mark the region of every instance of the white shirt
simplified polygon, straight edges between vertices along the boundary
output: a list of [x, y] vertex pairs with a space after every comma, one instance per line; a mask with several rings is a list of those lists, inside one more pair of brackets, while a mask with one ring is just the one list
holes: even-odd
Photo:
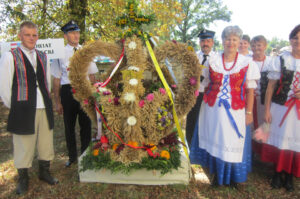
[[[14, 74], [15, 70], [14, 64], [14, 60], [13, 56], [11, 52], [7, 52], [1, 57], [0, 64], [0, 94], [1, 98], [4, 103], [4, 105], [10, 108], [11, 102], [12, 87]], [[35, 63], [34, 64], [32, 59], [31, 61], [30, 50], [21, 45], [21, 49], [31, 63], [31, 64], [36, 66], [37, 56], [35, 50], [33, 50], [34, 52], [34, 59]], [[45, 107], [42, 95], [40, 90], [38, 86], [37, 88], [37, 99], [36, 108], [45, 108]], [[49, 60], [47, 57], [47, 78], [47, 82], [49, 91], [50, 93], [51, 87], [51, 82], [50, 67]], [[34, 68], [34, 71], [36, 71], [36, 68]]]
[[[210, 62], [208, 62], [210, 58], [216, 54], [215, 52], [211, 51], [210, 51], [209, 55], [208, 53], [207, 60], [202, 64], [206, 67], [202, 69], [202, 73], [203, 75], [204, 71], [208, 69], [208, 63]], [[201, 65], [204, 58], [203, 56], [204, 54], [201, 50], [196, 53], [199, 60], [199, 62]], [[200, 83], [199, 92], [204, 92], [205, 86], [204, 88], [203, 84]]]
[[[67, 44], [65, 47], [65, 57], [61, 59], [55, 59], [51, 64], [51, 73], [55, 78], [59, 78], [61, 82], [60, 81], [61, 85], [70, 84], [70, 81], [68, 77], [69, 73], [70, 72], [66, 69], [69, 67], [70, 58], [73, 56], [74, 52], [74, 47]], [[98, 72], [98, 69], [95, 63], [93, 62], [91, 62], [88, 70], [88, 74], [94, 74]], [[81, 46], [82, 45], [78, 45], [79, 46], [75, 48], [80, 50]]]

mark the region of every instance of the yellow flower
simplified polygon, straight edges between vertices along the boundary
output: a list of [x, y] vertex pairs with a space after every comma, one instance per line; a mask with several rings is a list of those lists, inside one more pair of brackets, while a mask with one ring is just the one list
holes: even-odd
[[150, 143], [149, 146], [151, 146], [150, 150], [153, 151], [158, 148], [155, 146], [157, 145]]
[[134, 141], [129, 141], [128, 144], [129, 145], [136, 147], [138, 147], [138, 143]]
[[114, 144], [112, 148], [114, 151], [118, 148], [119, 144]]
[[161, 150], [160, 156], [167, 159], [168, 161], [170, 158], [170, 153], [168, 151], [164, 150], [162, 152]]
[[100, 155], [99, 154], [99, 149], [94, 149], [93, 151], [93, 155], [96, 156]]
[[194, 50], [192, 46], [189, 46], [188, 45], [187, 50], [194, 52]]

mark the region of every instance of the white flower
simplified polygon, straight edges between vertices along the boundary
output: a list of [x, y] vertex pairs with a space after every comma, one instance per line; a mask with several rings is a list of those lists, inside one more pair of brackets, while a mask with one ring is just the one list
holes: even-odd
[[133, 66], [129, 66], [128, 69], [129, 70], [137, 71], [137, 73], [140, 69], [137, 67]]
[[131, 41], [128, 46], [130, 49], [135, 49], [136, 47], [136, 43], [133, 41]]
[[136, 98], [134, 93], [125, 93], [124, 98], [125, 101], [128, 102], [134, 102]]
[[106, 87], [100, 87], [98, 88], [101, 93], [107, 91], [108, 91]]
[[130, 79], [129, 82], [130, 85], [134, 86], [138, 84], [138, 80], [136, 79]]
[[134, 116], [130, 116], [129, 118], [128, 116], [127, 123], [131, 126], [135, 125], [137, 121], [135, 117]]

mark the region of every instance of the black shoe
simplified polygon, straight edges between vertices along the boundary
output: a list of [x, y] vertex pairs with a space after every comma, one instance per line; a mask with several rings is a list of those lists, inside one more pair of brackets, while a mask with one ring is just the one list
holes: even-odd
[[285, 173], [285, 179], [284, 186], [288, 192], [290, 192], [294, 191], [293, 179], [293, 175], [291, 174]]
[[271, 184], [272, 188], [276, 189], [280, 189], [282, 186], [283, 182], [281, 174], [281, 172], [275, 172], [272, 178]]
[[77, 162], [77, 160], [69, 160], [65, 163], [65, 167], [69, 167], [73, 164], [76, 164]]
[[56, 178], [52, 177], [49, 170], [50, 166], [50, 161], [39, 160], [39, 179], [46, 182], [51, 185], [54, 185], [59, 183], [59, 182]]
[[19, 177], [17, 186], [16, 190], [16, 193], [19, 195], [26, 193], [28, 190], [29, 179], [28, 174], [28, 169], [26, 168], [22, 168], [24, 169], [18, 169], [18, 170]]

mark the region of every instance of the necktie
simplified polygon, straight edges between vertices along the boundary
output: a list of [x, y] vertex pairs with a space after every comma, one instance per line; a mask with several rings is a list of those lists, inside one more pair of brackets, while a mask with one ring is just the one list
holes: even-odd
[[207, 59], [208, 55], [205, 55], [204, 53], [203, 58], [201, 65], [203, 65]]
[[78, 50], [77, 49], [75, 46], [73, 49], [74, 53]]

